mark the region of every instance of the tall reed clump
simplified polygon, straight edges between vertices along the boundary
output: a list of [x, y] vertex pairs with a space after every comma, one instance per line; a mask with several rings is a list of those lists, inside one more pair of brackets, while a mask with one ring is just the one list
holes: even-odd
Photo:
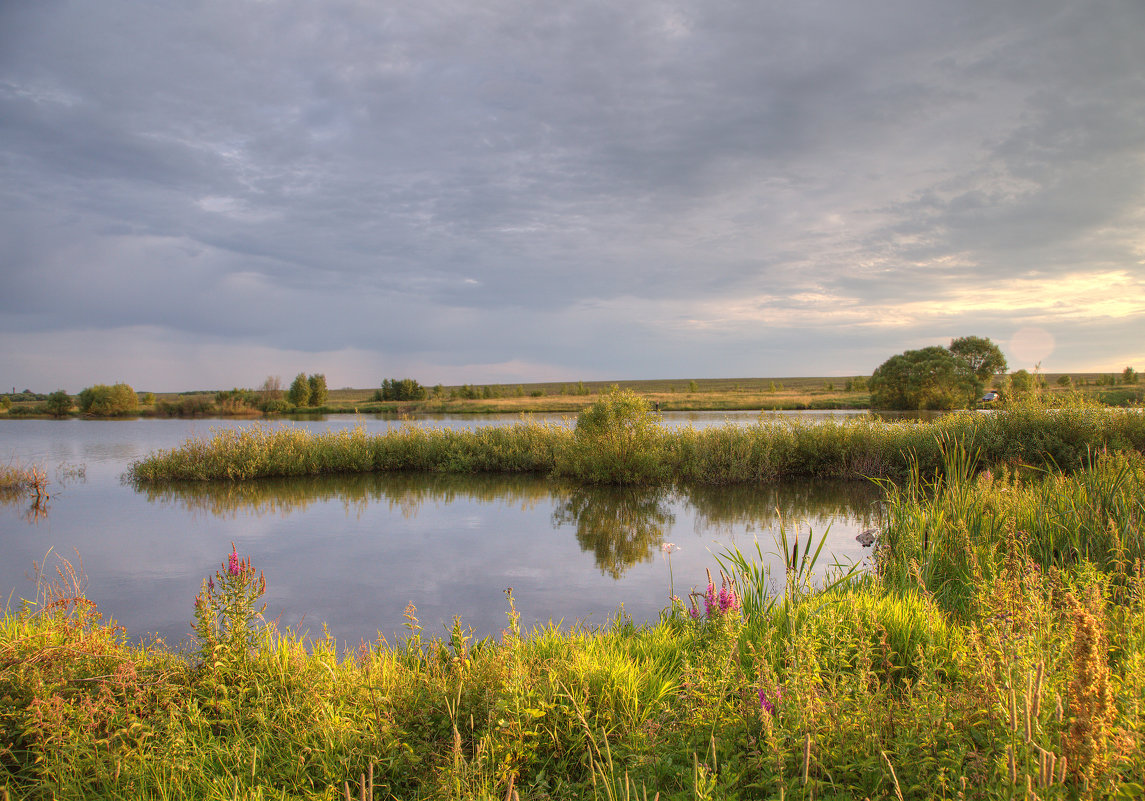
[[946, 466], [942, 472], [927, 480], [916, 468], [902, 485], [885, 483], [887, 522], [878, 558], [880, 572], [901, 586], [918, 579], [948, 607], [964, 611], [977, 585], [995, 580], [1004, 555], [1018, 546], [1043, 569], [1091, 563], [1103, 570], [1112, 570], [1117, 564], [1145, 559], [1145, 457], [1133, 452], [1091, 454], [1088, 468], [1068, 476], [1056, 472], [1012, 473], [1004, 467], [975, 472], [979, 458], [958, 441], [944, 443]]
[[469, 432], [408, 426], [379, 435], [368, 435], [362, 427], [315, 433], [301, 427], [254, 425], [249, 427], [216, 431], [210, 439], [190, 439], [178, 448], [162, 450], [132, 464], [128, 472], [129, 479], [142, 484], [170, 481], [237, 480], [278, 476], [293, 476], [384, 471], [484, 472], [551, 472], [557, 452], [570, 435], [564, 426], [524, 423], [509, 427], [484, 427]]

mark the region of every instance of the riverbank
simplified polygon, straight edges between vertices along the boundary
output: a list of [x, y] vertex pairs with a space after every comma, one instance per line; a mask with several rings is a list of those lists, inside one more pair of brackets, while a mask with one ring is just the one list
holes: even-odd
[[182, 447], [155, 453], [132, 464], [128, 476], [137, 483], [208, 480], [243, 480], [264, 477], [395, 471], [530, 473], [583, 483], [647, 484], [768, 482], [800, 478], [902, 478], [916, 462], [927, 473], [941, 466], [943, 443], [957, 440], [980, 455], [981, 464], [1051, 466], [1074, 471], [1102, 448], [1145, 452], [1145, 414], [1076, 403], [1055, 408], [1036, 403], [1018, 405], [989, 414], [962, 413], [920, 423], [886, 423], [866, 418], [817, 423], [783, 422], [665, 430], [642, 398], [628, 391], [605, 395], [580, 414], [576, 427], [528, 422], [465, 431], [411, 426], [372, 436], [361, 429], [316, 433], [295, 427], [254, 426], [187, 441]]
[[620, 615], [609, 627], [520, 630], [511, 595], [502, 636], [477, 641], [460, 621], [446, 638], [423, 638], [414, 609], [407, 610], [408, 638], [402, 643], [373, 642], [341, 655], [329, 640], [307, 643], [259, 622], [263, 576], [238, 554], [225, 561], [194, 604], [198, 651], [180, 655], [161, 644], [134, 648], [84, 600], [67, 562], [31, 603], [5, 613], [0, 631], [0, 785], [11, 798], [339, 798], [372, 775], [373, 798], [432, 799], [733, 798], [1121, 798], [1140, 794], [1145, 765], [1145, 461], [1138, 453], [1102, 454], [1072, 474], [974, 470], [972, 454], [955, 444], [944, 449], [940, 475], [911, 470], [902, 483], [887, 487], [887, 524], [879, 542], [880, 568], [822, 590], [809, 583], [815, 543], [799, 543], [777, 598], [743, 555], [724, 553], [725, 564], [744, 560], [731, 585], [688, 577], [701, 593], [668, 607], [657, 624], [637, 627]]

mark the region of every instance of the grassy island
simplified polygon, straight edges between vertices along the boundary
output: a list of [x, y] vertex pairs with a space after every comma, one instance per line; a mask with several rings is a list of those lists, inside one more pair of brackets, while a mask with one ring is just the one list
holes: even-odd
[[584, 483], [720, 483], [778, 481], [793, 478], [903, 478], [914, 465], [928, 474], [941, 466], [944, 443], [956, 441], [979, 454], [981, 465], [1030, 465], [1074, 471], [1100, 449], [1145, 451], [1145, 415], [1134, 409], [1112, 409], [1082, 402], [1054, 407], [1038, 403], [1019, 404], [987, 414], [967, 412], [924, 422], [888, 423], [866, 418], [821, 423], [761, 422], [749, 426], [731, 424], [704, 429], [660, 427], [645, 398], [624, 390], [606, 394], [580, 413], [575, 427], [529, 422], [464, 431], [411, 426], [373, 436], [360, 429], [314, 434], [300, 427], [262, 426], [219, 432], [209, 439], [192, 439], [179, 448], [156, 453], [133, 464], [128, 476], [138, 483], [198, 480], [242, 480], [267, 477], [393, 471], [531, 473]]
[[[408, 637], [401, 643], [373, 642], [343, 654], [329, 641], [307, 642], [267, 627], [257, 613], [267, 581], [248, 561], [233, 553], [194, 601], [195, 650], [178, 653], [160, 643], [135, 647], [83, 597], [66, 562], [31, 601], [7, 610], [0, 624], [0, 798], [23, 799], [567, 799], [1082, 799], [1139, 797], [1145, 765], [1145, 462], [1137, 451], [1094, 448], [1068, 472], [985, 465], [975, 453], [1025, 418], [1004, 423], [947, 425], [976, 444], [947, 439], [933, 471], [917, 456], [900, 481], [886, 484], [886, 519], [875, 571], [813, 583], [813, 543], [781, 543], [790, 566], [772, 585], [748, 554], [722, 554], [726, 571], [693, 596], [669, 602], [658, 623], [639, 626], [619, 615], [610, 627], [522, 630], [510, 592], [504, 633], [477, 641], [459, 620], [447, 638], [423, 638], [413, 609], [407, 610]], [[1111, 438], [1139, 431], [1126, 420], [1106, 419], [1098, 431]], [[916, 428], [916, 443], [934, 433]]]

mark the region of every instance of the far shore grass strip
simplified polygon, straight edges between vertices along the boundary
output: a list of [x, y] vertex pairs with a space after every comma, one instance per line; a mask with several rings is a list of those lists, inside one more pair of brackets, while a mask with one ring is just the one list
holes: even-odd
[[[369, 434], [362, 428], [314, 433], [300, 426], [258, 424], [239, 430], [224, 430], [148, 456], [130, 466], [128, 479], [141, 484], [171, 481], [242, 480], [271, 477], [398, 471], [473, 473], [528, 473], [585, 483], [651, 484], [768, 482], [802, 478], [902, 478], [916, 464], [929, 473], [941, 468], [943, 443], [957, 441], [977, 455], [980, 466], [1000, 464], [1079, 470], [1103, 449], [1145, 452], [1145, 416], [1138, 410], [1075, 404], [1054, 409], [1030, 404], [987, 414], [966, 412], [926, 422], [886, 422], [865, 418], [811, 423], [766, 421], [710, 427], [669, 429], [657, 425], [645, 402], [623, 391], [599, 400], [582, 413], [576, 426], [523, 421], [513, 425], [460, 430], [409, 425], [382, 434]], [[601, 423], [587, 426], [584, 420], [600, 418]]]

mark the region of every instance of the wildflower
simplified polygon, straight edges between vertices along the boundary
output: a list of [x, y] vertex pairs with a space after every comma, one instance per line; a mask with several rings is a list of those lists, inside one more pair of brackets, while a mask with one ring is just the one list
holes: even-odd
[[724, 614], [740, 608], [740, 602], [737, 593], [725, 583], [721, 588], [718, 598], [718, 604], [720, 612]]
[[681, 549], [673, 543], [661, 543], [660, 548], [663, 553], [670, 554]]
[[758, 695], [761, 707], [761, 709], [769, 714], [774, 715], [783, 695], [781, 687], [774, 687], [774, 702], [769, 698], [767, 690], [762, 688], [758, 690]]
[[233, 576], [238, 576], [240, 572], [240, 565], [236, 549], [231, 551], [233, 552], [229, 555], [228, 570], [229, 574]]
[[709, 619], [713, 617], [713, 612], [719, 608], [719, 604], [717, 599], [717, 595], [713, 583], [709, 577], [705, 600], [705, 614]]

